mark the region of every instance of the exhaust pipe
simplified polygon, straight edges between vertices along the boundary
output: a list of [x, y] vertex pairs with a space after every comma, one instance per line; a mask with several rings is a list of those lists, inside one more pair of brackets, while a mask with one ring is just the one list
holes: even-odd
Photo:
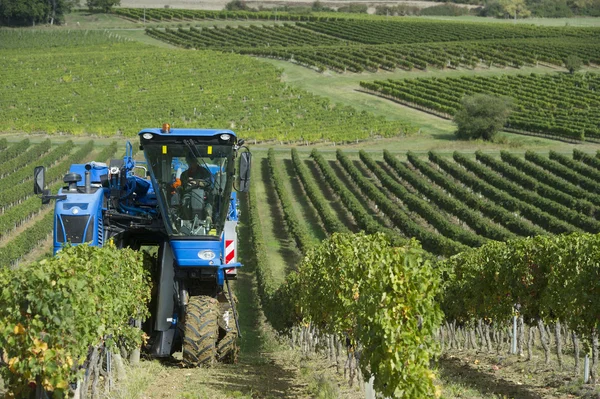
[[85, 165], [85, 178], [84, 182], [85, 188], [85, 193], [87, 194], [91, 193], [91, 169], [95, 166], [94, 164], [96, 163], [92, 162]]
[[91, 192], [91, 174], [89, 170], [86, 170], [85, 173], [85, 192], [86, 194], [90, 194]]

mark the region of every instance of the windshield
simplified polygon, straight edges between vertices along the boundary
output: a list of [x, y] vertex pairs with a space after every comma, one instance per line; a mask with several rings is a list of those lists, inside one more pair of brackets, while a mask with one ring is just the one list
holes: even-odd
[[160, 197], [159, 202], [168, 234], [175, 236], [220, 236], [227, 216], [231, 191], [233, 171], [233, 151], [231, 146], [225, 145], [202, 144], [190, 139], [180, 143], [167, 144], [161, 143], [145, 144], [144, 149], [150, 172]]

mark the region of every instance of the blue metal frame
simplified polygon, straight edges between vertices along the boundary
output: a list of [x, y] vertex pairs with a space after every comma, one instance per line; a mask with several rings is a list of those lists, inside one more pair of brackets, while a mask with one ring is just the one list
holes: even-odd
[[234, 137], [237, 137], [233, 131], [225, 129], [197, 129], [177, 128], [173, 128], [168, 132], [164, 132], [159, 128], [145, 128], [140, 131], [137, 135], [142, 135], [145, 133], [151, 133], [156, 135], [163, 136], [190, 137], [212, 137], [216, 135], [224, 134], [228, 134]]
[[[70, 173], [76, 173], [82, 176], [82, 180], [77, 183], [77, 187], [85, 187], [84, 177], [87, 169], [90, 173], [91, 183], [97, 187], [96, 191], [90, 194], [82, 193], [74, 193], [64, 189], [59, 190], [59, 195], [66, 195], [66, 199], [56, 201], [55, 206], [54, 233], [54, 253], [60, 250], [67, 235], [62, 224], [63, 237], [57, 237], [59, 223], [63, 224], [62, 215], [90, 216], [82, 237], [86, 237], [89, 228], [94, 228], [93, 239], [88, 245], [102, 246], [104, 242], [103, 222], [102, 218], [104, 198], [110, 193], [110, 188], [98, 187], [101, 183], [101, 177], [108, 174], [108, 167], [104, 164], [92, 162], [88, 164], [73, 164], [70, 168]], [[218, 239], [181, 239], [177, 237], [170, 237], [169, 241], [177, 264], [181, 267], [199, 267], [216, 269], [217, 279], [218, 284], [223, 285], [225, 272], [228, 269], [242, 267], [240, 263], [225, 264], [225, 233]], [[134, 175], [133, 168], [137, 165], [143, 165], [147, 162], [133, 160], [131, 143], [127, 142], [124, 160], [124, 167], [127, 172], [127, 180], [125, 184], [125, 191], [119, 204], [119, 211], [126, 214], [134, 215], [147, 214], [156, 215], [158, 211], [157, 203], [158, 199], [154, 191], [155, 182], [151, 183], [147, 180]], [[167, 133], [158, 128], [147, 128], [141, 130], [138, 134], [151, 133], [155, 135], [175, 137], [205, 137], [209, 138], [222, 134], [228, 134], [236, 138], [234, 131], [223, 129], [172, 129]], [[236, 192], [232, 190], [227, 220], [238, 221], [238, 205]], [[133, 193], [136, 193], [136, 200], [144, 204], [142, 209], [126, 203]], [[214, 252], [215, 256], [212, 260], [200, 259], [199, 253], [207, 250]], [[211, 172], [216, 173], [218, 167], [212, 167]]]

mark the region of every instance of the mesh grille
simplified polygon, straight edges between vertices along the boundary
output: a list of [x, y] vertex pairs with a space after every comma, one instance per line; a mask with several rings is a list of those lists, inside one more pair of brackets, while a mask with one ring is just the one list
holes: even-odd
[[[85, 230], [90, 216], [88, 215], [75, 216], [71, 215], [61, 215], [61, 216], [66, 234], [66, 241], [76, 244], [77, 243], [82, 243]], [[64, 234], [57, 237], [57, 241], [64, 242]], [[88, 235], [91, 230], [92, 229], [88, 229]], [[90, 239], [87, 241], [91, 241], [91, 237]]]

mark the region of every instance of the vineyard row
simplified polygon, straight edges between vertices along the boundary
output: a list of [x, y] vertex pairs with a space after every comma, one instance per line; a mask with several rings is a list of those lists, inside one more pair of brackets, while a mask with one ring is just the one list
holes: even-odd
[[390, 36], [390, 42], [376, 43], [362, 43], [350, 40], [345, 37], [329, 36], [307, 29], [307, 25], [293, 25], [286, 24], [279, 26], [256, 26], [233, 28], [196, 28], [162, 29], [150, 28], [145, 31], [148, 35], [171, 44], [187, 48], [231, 50], [243, 54], [286, 60], [320, 70], [331, 69], [338, 72], [349, 71], [353, 72], [402, 69], [408, 70], [417, 69], [423, 70], [429, 67], [441, 68], [510, 67], [519, 68], [526, 65], [550, 64], [562, 66], [566, 57], [573, 55], [580, 57], [585, 64], [600, 64], [600, 45], [586, 37], [563, 35], [549, 40], [531, 36], [512, 36], [498, 39], [494, 36], [487, 40], [481, 40], [481, 36], [476, 36], [474, 41], [467, 35], [450, 41], [433, 38], [429, 41], [423, 39], [425, 33], [419, 30], [412, 32], [413, 38], [399, 41], [397, 36]]
[[[576, 361], [575, 370], [579, 374], [580, 339], [593, 350], [596, 359], [598, 348], [594, 335], [598, 311], [597, 306], [589, 302], [589, 294], [597, 291], [598, 235], [580, 234], [542, 236], [502, 242], [491, 241], [476, 249], [465, 251], [438, 266], [439, 275], [427, 278], [435, 285], [437, 276], [441, 279], [441, 293], [436, 297], [446, 319], [444, 327], [437, 330], [442, 348], [459, 350], [471, 348], [500, 354], [512, 334], [506, 326], [513, 316], [518, 320], [516, 343], [520, 354], [527, 347], [529, 361], [532, 357], [533, 334], [538, 332], [548, 365], [550, 357], [550, 335], [554, 335], [559, 367], [564, 365], [563, 354], [566, 337], [572, 338]], [[384, 390], [402, 375], [401, 382], [408, 378], [400, 372], [390, 374], [377, 366], [380, 357], [369, 343], [377, 333], [366, 334], [361, 317], [377, 315], [375, 321], [388, 323], [386, 311], [401, 318], [401, 325], [393, 331], [406, 330], [403, 339], [411, 338], [408, 312], [413, 310], [410, 291], [394, 296], [402, 306], [402, 312], [392, 311], [397, 302], [385, 302], [389, 296], [380, 292], [393, 277], [387, 275], [392, 269], [388, 267], [385, 253], [384, 235], [370, 237], [334, 235], [306, 256], [297, 273], [292, 273], [278, 291], [282, 304], [294, 315], [289, 322], [315, 323], [327, 334], [344, 332], [365, 346], [361, 356], [367, 356], [372, 371], [380, 382], [379, 389]], [[360, 174], [357, 163], [338, 151], [337, 160], [361, 188], [370, 187], [358, 181], [368, 177]], [[359, 158], [380, 178], [387, 169], [382, 163], [373, 161], [363, 152]], [[385, 340], [378, 340], [378, 348], [398, 343], [393, 336], [387, 335]], [[419, 312], [436, 325], [436, 309]], [[401, 254], [416, 254], [409, 244], [395, 248]], [[329, 168], [321, 155], [313, 151], [312, 158]], [[361, 277], [360, 271], [352, 269], [352, 264], [359, 264], [367, 275]], [[595, 359], [592, 366], [592, 381], [596, 380], [597, 363]], [[579, 153], [569, 161], [578, 162], [585, 154]], [[455, 153], [457, 164], [464, 165], [464, 159]], [[352, 314], [351, 318], [337, 317], [337, 313]], [[369, 197], [377, 201], [377, 194], [369, 190]], [[418, 270], [427, 271], [429, 266], [423, 263]], [[377, 270], [370, 268], [371, 261], [377, 265]], [[298, 153], [293, 150], [292, 157], [298, 159]], [[269, 156], [274, 160], [274, 152], [270, 151]], [[405, 350], [411, 345], [404, 341]], [[376, 308], [368, 308], [371, 301]], [[421, 353], [421, 361], [428, 355]], [[379, 309], [386, 309], [380, 316]], [[373, 278], [378, 284], [370, 284]], [[525, 332], [529, 338], [525, 344]]]
[[600, 97], [597, 90], [600, 85], [600, 74], [588, 73], [577, 75], [550, 74], [546, 75], [531, 74], [527, 75], [502, 75], [489, 77], [481, 76], [465, 76], [454, 78], [424, 78], [367, 82], [361, 82], [361, 87], [373, 93], [378, 93], [403, 103], [424, 107], [450, 118], [460, 107], [461, 99], [465, 96], [481, 93], [499, 96], [508, 96], [514, 100], [513, 110], [505, 126], [526, 131], [546, 134], [578, 140], [600, 137], [600, 116], [595, 111], [600, 105]]
[[[555, 175], [553, 171], [537, 166], [530, 152], [524, 158], [502, 152], [500, 159], [478, 152], [475, 158], [456, 152], [452, 159], [431, 152], [429, 162], [409, 152], [405, 163], [389, 152], [384, 151], [384, 161], [377, 161], [364, 151], [359, 152], [360, 161], [351, 159], [341, 151], [337, 151], [337, 161], [343, 171], [360, 190], [360, 198], [342, 183], [327, 161], [317, 151], [313, 151], [311, 157], [322, 174], [325, 182], [339, 198], [360, 228], [370, 233], [382, 232], [400, 243], [407, 237], [416, 237], [429, 252], [438, 255], [447, 255], [460, 252], [469, 247], [479, 247], [489, 240], [505, 241], [519, 237], [576, 232], [599, 233], [600, 229], [596, 204], [584, 201], [562, 190], [563, 186], [549, 182], [561, 182], [576, 190], [584, 189]], [[315, 195], [315, 191], [322, 191], [312, 185], [309, 172], [295, 150], [292, 154], [293, 165], [311, 202], [319, 215], [324, 226], [329, 226], [328, 222], [341, 216], [331, 215], [325, 198], [321, 195]], [[287, 227], [297, 242], [304, 242], [302, 222], [297, 220]], [[363, 202], [362, 195], [394, 226], [392, 230], [378, 221], [370, 208]], [[288, 200], [283, 199], [282, 204], [287, 220], [297, 218]], [[586, 164], [568, 156], [572, 173]], [[513, 156], [532, 169], [518, 168], [511, 163]], [[273, 175], [276, 188], [281, 191], [281, 177]], [[346, 231], [339, 222], [329, 232]], [[579, 209], [561, 203], [582, 204]], [[269, 156], [272, 165], [275, 157], [271, 151]], [[553, 162], [550, 157], [535, 156]], [[299, 244], [299, 248], [309, 247], [309, 244]], [[530, 185], [534, 181], [538, 182], [535, 188]]]
[[[165, 63], [148, 64], [145, 60], [164, 56], [164, 51], [127, 43], [117, 43], [105, 49], [90, 48], [85, 51], [65, 48], [56, 53], [40, 49], [31, 50], [25, 57], [22, 52], [7, 50], [0, 56], [0, 67], [4, 71], [0, 92], [0, 116], [5, 122], [6, 130], [30, 132], [67, 132], [75, 134], [92, 133], [104, 135], [113, 135], [118, 132], [131, 135], [140, 129], [133, 130], [133, 126], [160, 126], [167, 121], [176, 127], [197, 126], [218, 126], [231, 128], [247, 139], [309, 142], [322, 141], [353, 141], [376, 137], [390, 137], [414, 131], [413, 127], [346, 106], [336, 106], [327, 99], [286, 85], [280, 81], [279, 72], [276, 68], [252, 59], [233, 54], [223, 54], [216, 58], [214, 53], [171, 51]], [[169, 92], [169, 107], [164, 106], [164, 94]]]

